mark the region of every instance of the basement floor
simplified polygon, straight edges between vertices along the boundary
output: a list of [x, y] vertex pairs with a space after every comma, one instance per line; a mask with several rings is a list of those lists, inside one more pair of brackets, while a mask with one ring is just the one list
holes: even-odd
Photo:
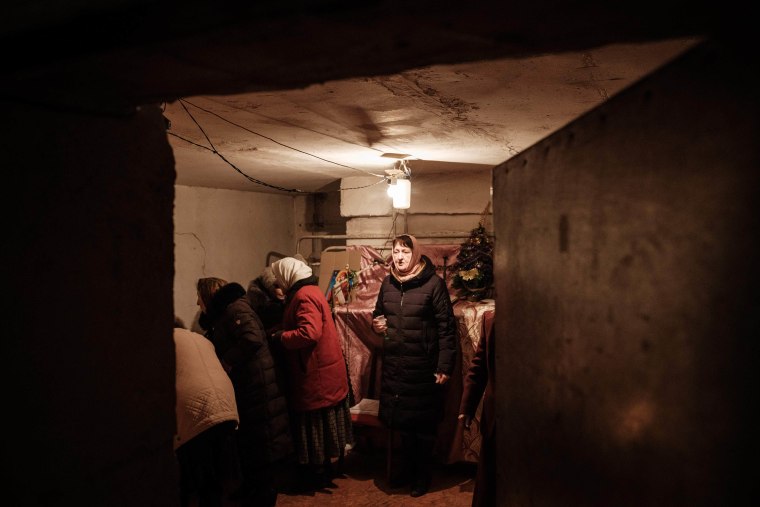
[[[368, 433], [374, 429], [354, 427], [357, 445], [346, 454], [342, 469], [343, 474], [332, 481], [337, 487], [307, 493], [281, 492], [278, 496], [276, 507], [332, 506], [353, 507], [412, 506], [461, 507], [471, 507], [475, 476], [477, 467], [475, 463], [467, 462], [448, 464], [438, 464], [433, 467], [431, 488], [427, 494], [416, 498], [410, 496], [410, 488], [402, 489], [390, 489], [386, 481], [386, 453], [375, 433]], [[223, 507], [240, 507], [239, 501], [227, 500]], [[234, 490], [234, 485], [230, 485], [229, 490]]]
[[338, 488], [322, 490], [316, 493], [300, 494], [281, 493], [278, 497], [277, 506], [340, 506], [355, 507], [406, 506], [465, 507], [471, 506], [476, 465], [472, 463], [460, 463], [436, 466], [433, 470], [433, 478], [430, 491], [421, 497], [414, 498], [409, 495], [409, 489], [389, 489], [385, 480], [385, 455], [383, 450], [365, 451], [361, 452], [355, 450], [346, 455], [344, 466], [344, 478], [333, 479]]

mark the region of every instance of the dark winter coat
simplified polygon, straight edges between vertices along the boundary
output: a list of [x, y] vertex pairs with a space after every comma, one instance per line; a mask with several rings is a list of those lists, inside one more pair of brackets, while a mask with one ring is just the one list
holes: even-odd
[[214, 344], [218, 356], [227, 370], [234, 388], [240, 419], [238, 436], [242, 452], [248, 453], [247, 457], [262, 464], [271, 463], [290, 456], [293, 451], [289, 428], [288, 408], [283, 391], [278, 383], [274, 364], [264, 329], [259, 318], [250, 306], [244, 288], [236, 283], [230, 283], [218, 290], [213, 296], [206, 313], [201, 316], [200, 323], [207, 331], [207, 336]]
[[288, 290], [281, 337], [281, 342], [284, 349], [288, 368], [289, 386], [288, 396], [292, 409], [299, 412], [306, 412], [337, 405], [348, 396], [348, 375], [340, 341], [329, 305], [323, 293], [316, 284], [316, 278], [312, 277], [298, 282]]
[[489, 507], [495, 505], [496, 478], [495, 473], [496, 464], [495, 447], [495, 401], [494, 397], [495, 387], [495, 326], [490, 333], [481, 337], [473, 359], [465, 376], [463, 392], [459, 413], [474, 417], [482, 398], [482, 408], [480, 426], [480, 432], [482, 437], [472, 507]]
[[414, 278], [402, 283], [391, 274], [384, 279], [380, 288], [373, 316], [385, 315], [388, 329], [384, 340], [379, 417], [387, 427], [434, 433], [443, 416], [446, 384], [435, 384], [435, 372], [451, 375], [454, 370], [457, 353], [457, 328], [449, 294], [444, 280], [436, 274], [435, 269], [429, 258], [423, 255], [422, 259], [426, 264], [422, 272]]

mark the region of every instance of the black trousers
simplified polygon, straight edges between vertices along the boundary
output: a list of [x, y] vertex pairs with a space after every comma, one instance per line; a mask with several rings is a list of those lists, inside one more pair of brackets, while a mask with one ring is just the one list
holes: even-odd
[[188, 507], [194, 497], [198, 497], [198, 507], [219, 507], [223, 505], [224, 482], [233, 473], [236, 457], [234, 441], [234, 435], [236, 423], [231, 421], [218, 424], [199, 434], [178, 448], [176, 454], [180, 471], [180, 498], [182, 507]]
[[436, 439], [436, 434], [416, 431], [415, 431], [401, 430], [400, 434], [402, 446], [403, 469], [402, 473], [410, 475], [414, 483], [429, 484], [431, 479], [431, 474], [433, 451]]
[[277, 461], [268, 463], [264, 457], [265, 450], [261, 447], [267, 445], [263, 437], [254, 432], [250, 434], [238, 429], [238, 453], [242, 478], [241, 493], [241, 507], [271, 507], [275, 505], [282, 479], [282, 475], [285, 463]]

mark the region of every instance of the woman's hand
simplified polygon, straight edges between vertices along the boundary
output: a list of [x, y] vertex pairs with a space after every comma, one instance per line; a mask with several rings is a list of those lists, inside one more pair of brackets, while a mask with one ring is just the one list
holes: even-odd
[[450, 376], [439, 372], [434, 374], [436, 378], [436, 384], [444, 384], [449, 380]]
[[379, 334], [384, 334], [387, 330], [387, 321], [385, 315], [381, 315], [376, 317], [372, 321], [372, 327], [375, 332]]
[[471, 425], [472, 421], [472, 417], [468, 415], [464, 414], [459, 414], [458, 416], [458, 420], [462, 421], [464, 425], [465, 428], [469, 429]]

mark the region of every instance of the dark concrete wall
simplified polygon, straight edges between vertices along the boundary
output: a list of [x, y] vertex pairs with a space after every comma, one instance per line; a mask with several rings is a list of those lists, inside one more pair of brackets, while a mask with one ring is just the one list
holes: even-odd
[[716, 7], [710, 3], [681, 0], [638, 0], [634, 2], [533, 0], [528, 2], [436, 0], [398, 1], [310, 0], [284, 3], [278, 0], [243, 1], [235, 0], [122, 0], [110, 3], [80, 0], [69, 5], [49, 0], [39, 0], [32, 5], [18, 1], [7, 6], [0, 21], [0, 39], [5, 47], [19, 49], [7, 53], [0, 69], [0, 89], [7, 96], [65, 104], [80, 103], [79, 91], [86, 86], [90, 98], [115, 104], [151, 103], [198, 95], [299, 88], [331, 80], [398, 73], [408, 69], [437, 64], [572, 51], [615, 43], [645, 41], [706, 35], [730, 29], [735, 33], [752, 32], [749, 19], [736, 9]]
[[3, 102], [4, 181], [4, 263], [7, 273], [4, 343], [3, 505], [158, 506], [178, 505], [177, 477], [172, 444], [174, 429], [174, 348], [172, 338], [173, 227], [174, 165], [160, 110], [152, 106], [115, 116], [88, 111], [59, 111]]
[[748, 505], [757, 499], [757, 397], [751, 383], [757, 381], [758, 299], [758, 214], [760, 114], [752, 58], [716, 44], [698, 48], [494, 170], [494, 216], [496, 233], [498, 421], [499, 506], [682, 506]]
[[[740, 505], [751, 496], [749, 478], [755, 478], [757, 397], [750, 387], [757, 378], [757, 264], [758, 112], [752, 55], [715, 51], [708, 47], [691, 53], [494, 171], [494, 223], [496, 228], [497, 328], [500, 505]], [[90, 102], [90, 111], [51, 110], [18, 103], [3, 103], [5, 263], [6, 285], [4, 475], [8, 483], [2, 497], [10, 505], [176, 506], [176, 471], [170, 442], [174, 429], [174, 368], [172, 340], [172, 211], [174, 170], [160, 112], [156, 107], [99, 109], [99, 103], [83, 90], [75, 104]]]

